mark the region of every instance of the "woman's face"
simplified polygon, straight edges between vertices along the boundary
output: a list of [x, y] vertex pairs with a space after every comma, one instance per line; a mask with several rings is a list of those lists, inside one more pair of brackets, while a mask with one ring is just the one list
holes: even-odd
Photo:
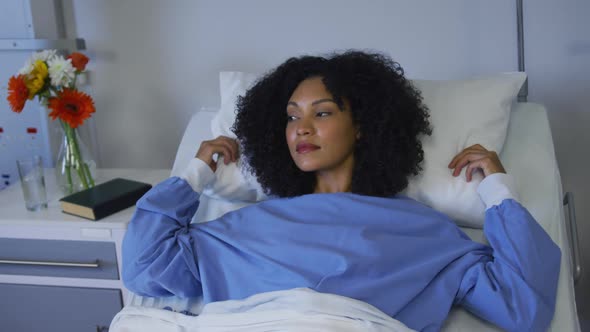
[[287, 107], [288, 122], [286, 128], [286, 137], [291, 156], [300, 170], [307, 172], [342, 171], [352, 171], [354, 160], [353, 155], [355, 143], [358, 136], [358, 129], [353, 122], [351, 112], [346, 101], [344, 111], [337, 105], [332, 96], [327, 90], [322, 81], [321, 77], [314, 77], [302, 81], [295, 90], [289, 100]]

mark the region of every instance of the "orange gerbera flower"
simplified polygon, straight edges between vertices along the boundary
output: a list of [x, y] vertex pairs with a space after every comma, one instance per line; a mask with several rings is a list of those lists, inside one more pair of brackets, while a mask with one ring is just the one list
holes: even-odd
[[48, 103], [48, 108], [52, 110], [49, 115], [54, 120], [58, 117], [70, 125], [70, 127], [75, 128], [80, 125], [95, 112], [94, 102], [90, 96], [84, 93], [74, 89], [64, 89], [55, 97], [49, 98]]
[[87, 63], [89, 62], [89, 58], [85, 55], [81, 53], [77, 52], [74, 52], [67, 57], [67, 59], [71, 59], [72, 66], [78, 71], [80, 72], [84, 71], [85, 68]]
[[20, 113], [23, 109], [26, 101], [29, 96], [29, 92], [24, 79], [22, 75], [17, 76], [13, 76], [9, 79], [8, 86], [8, 93], [7, 100], [9, 103], [12, 110], [17, 113]]

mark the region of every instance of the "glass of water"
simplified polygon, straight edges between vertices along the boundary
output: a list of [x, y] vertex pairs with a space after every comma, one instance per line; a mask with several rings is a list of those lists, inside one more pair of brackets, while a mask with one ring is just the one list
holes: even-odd
[[40, 156], [34, 156], [31, 158], [17, 160], [17, 166], [19, 174], [26, 207], [30, 211], [37, 211], [48, 208], [46, 190], [43, 171], [42, 160]]

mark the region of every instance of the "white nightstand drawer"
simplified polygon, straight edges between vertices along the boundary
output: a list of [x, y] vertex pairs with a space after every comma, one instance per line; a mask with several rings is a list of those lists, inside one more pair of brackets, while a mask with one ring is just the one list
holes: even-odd
[[115, 244], [111, 242], [85, 241], [51, 240], [26, 239], [0, 238], [0, 274], [44, 276], [76, 278], [111, 279], [119, 279]]

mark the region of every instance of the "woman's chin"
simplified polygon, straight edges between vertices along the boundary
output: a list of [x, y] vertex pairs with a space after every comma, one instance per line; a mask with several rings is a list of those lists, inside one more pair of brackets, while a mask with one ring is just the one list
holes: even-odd
[[303, 172], [313, 172], [317, 171], [318, 168], [317, 165], [309, 163], [296, 163], [297, 167]]

